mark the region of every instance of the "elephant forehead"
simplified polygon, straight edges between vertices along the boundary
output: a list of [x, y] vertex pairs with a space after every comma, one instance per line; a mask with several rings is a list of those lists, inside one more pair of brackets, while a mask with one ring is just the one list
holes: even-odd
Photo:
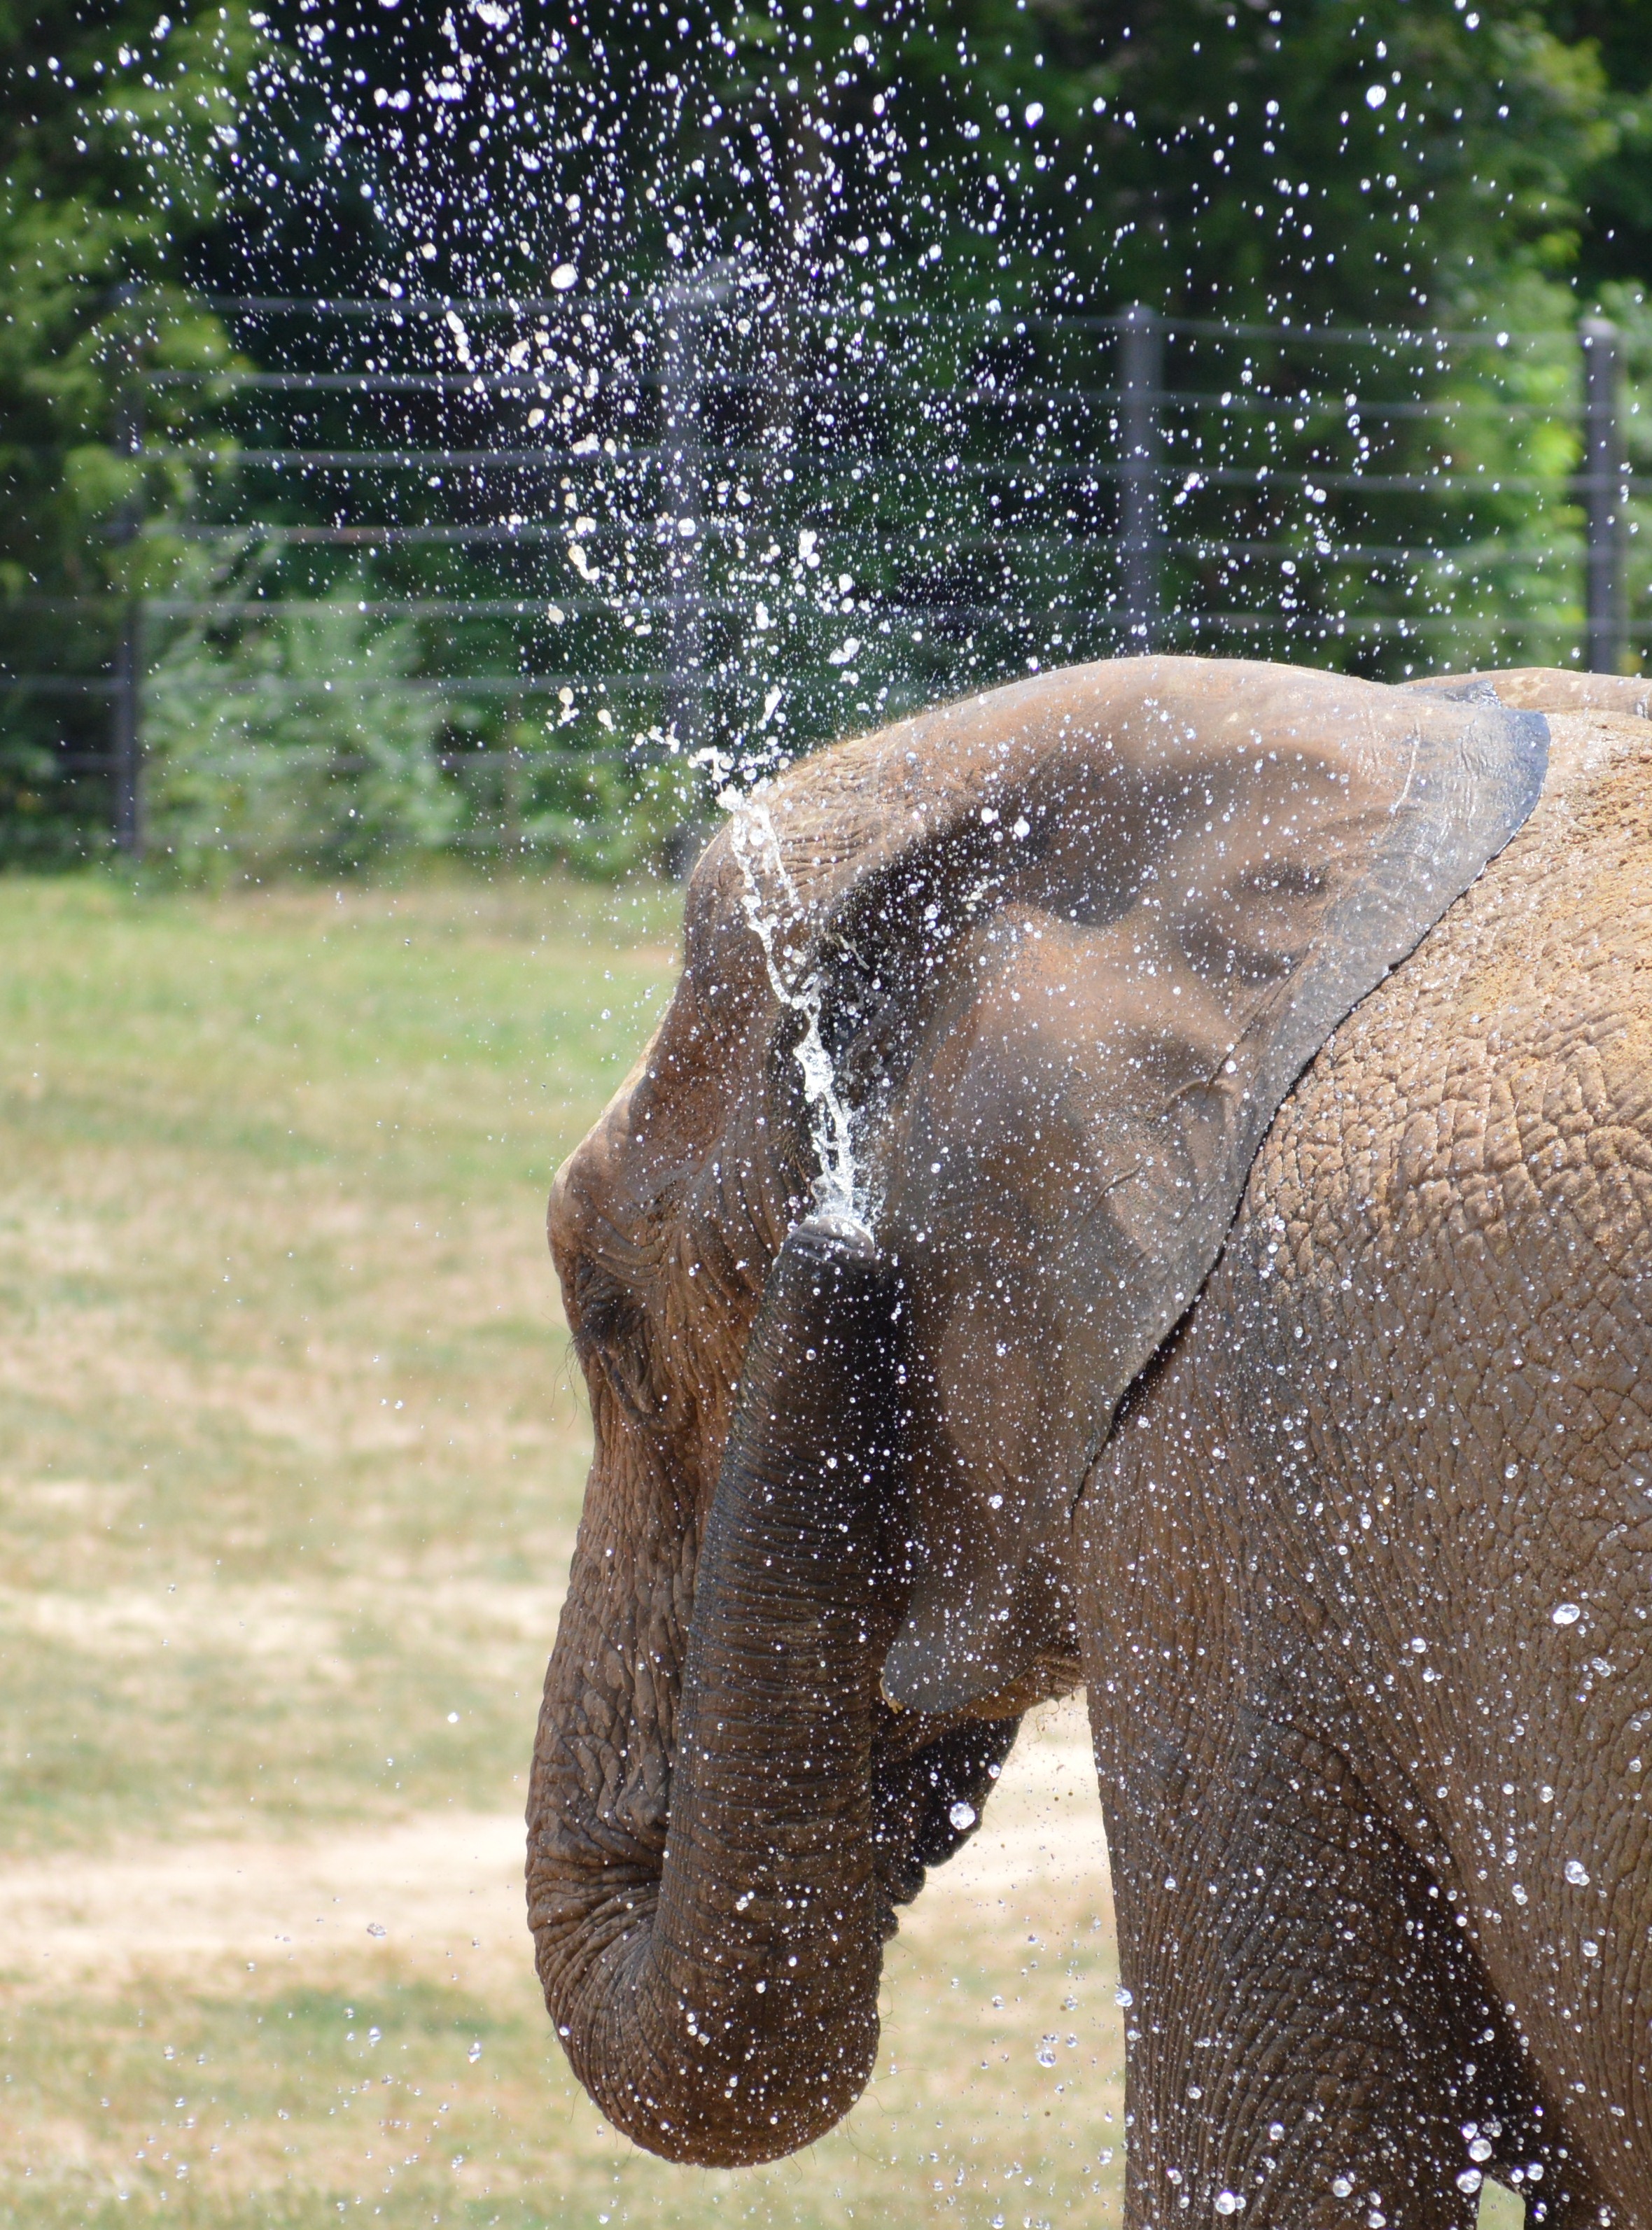
[[[1045, 816], [1040, 840], [1074, 867], [1074, 887], [1085, 906], [1106, 908], [1171, 849], [1182, 853], [1244, 821], [1290, 835], [1308, 828], [1320, 854], [1369, 854], [1373, 833], [1368, 814], [1385, 815], [1444, 750], [1454, 754], [1473, 727], [1483, 732], [1471, 751], [1489, 774], [1504, 756], [1508, 715], [1438, 702], [1341, 675], [1247, 661], [1171, 658], [1112, 661], [1055, 673], [961, 700], [801, 763], [764, 793], [785, 873], [808, 909], [829, 911], [867, 875], [889, 867], [948, 832], [1025, 807]], [[733, 887], [720, 840], [696, 875], [707, 909], [726, 903]]]
[[716, 1181], [720, 1157], [732, 1132], [752, 1125], [762, 1094], [769, 1021], [766, 986], [720, 915], [690, 938], [687, 962], [665, 1013], [641, 1057], [555, 1181], [549, 1210], [552, 1243], [560, 1266], [590, 1250], [656, 1263], [669, 1256], [698, 1195]]

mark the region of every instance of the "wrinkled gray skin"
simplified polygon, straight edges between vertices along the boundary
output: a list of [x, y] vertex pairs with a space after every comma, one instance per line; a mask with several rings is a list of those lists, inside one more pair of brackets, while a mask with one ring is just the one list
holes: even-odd
[[876, 1682], [907, 1598], [903, 1363], [909, 1252], [805, 1221], [808, 1164], [784, 1060], [751, 1083], [742, 1028], [758, 988], [739, 938], [689, 946], [703, 989], [558, 1183], [552, 1234], [591, 1391], [598, 1453], [543, 1712], [530, 1806], [529, 1907], [548, 2004], [583, 2082], [620, 2127], [668, 2157], [730, 2164], [795, 2150], [840, 2118], [873, 2064], [879, 1949], [898, 1905], [959, 1838], [951, 1808], [983, 1801], [1018, 1713], [1033, 1695], [1087, 1682], [1128, 1989], [1129, 2202], [1137, 2229], [1230, 2214], [1287, 2229], [1468, 2230], [1476, 2166], [1525, 2184], [1529, 2217], [1554, 2226], [1652, 2221], [1646, 1962], [1652, 1900], [1640, 1788], [1652, 1750], [1646, 1557], [1652, 1546], [1652, 736], [1641, 722], [1558, 717], [1549, 787], [1526, 828], [1313, 1061], [1265, 1138], [1222, 1260], [1127, 1402], [1081, 1495], [1035, 1676], [949, 1721], [890, 1712]]
[[1129, 2054], [1131, 2221], [1207, 2219], [1220, 2190], [1244, 2196], [1248, 2223], [1469, 2225], [1470, 2124], [1492, 2144], [1485, 2170], [1524, 2186], [1528, 2220], [1564, 2226], [1652, 2221], [1648, 1960], [1652, 1885], [1642, 1782], [1652, 1765], [1652, 738], [1644, 728], [1558, 718], [1552, 783], [1531, 822], [1405, 965], [1339, 1030], [1281, 1109], [1256, 1160], [1235, 1231], [1197, 1305], [1134, 1390], [1084, 1497], [1075, 1549], [1091, 1708], [1119, 1910]]

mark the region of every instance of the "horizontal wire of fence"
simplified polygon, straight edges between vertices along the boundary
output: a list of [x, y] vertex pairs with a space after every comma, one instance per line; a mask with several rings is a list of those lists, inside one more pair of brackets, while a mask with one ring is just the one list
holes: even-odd
[[[703, 287], [689, 281], [675, 289], [651, 287], [600, 294], [568, 288], [546, 296], [411, 296], [397, 291], [383, 297], [355, 298], [204, 294], [198, 298], [203, 306], [236, 315], [390, 320], [407, 316], [520, 319], [554, 315], [572, 319], [599, 310], [607, 314], [647, 312], [659, 315], [731, 291], [727, 279]], [[1444, 348], [1565, 347], [1567, 337], [1551, 329], [1526, 332], [1496, 326], [1459, 328], [1380, 328], [1295, 323], [1287, 317], [1276, 324], [1155, 315], [1154, 322], [1166, 335], [1295, 341], [1365, 348], [1405, 348], [1434, 352]], [[813, 323], [928, 324], [1114, 333], [1133, 321], [1133, 310], [1103, 313], [1036, 313], [955, 303], [898, 304], [868, 294], [837, 303], [788, 303], [788, 315]]]
[[[566, 616], [611, 616], [616, 608], [613, 597], [585, 598], [563, 590], [503, 598], [455, 596], [347, 597], [348, 609], [363, 616], [377, 618], [457, 616], [472, 618]], [[161, 594], [144, 596], [145, 610], [161, 618], [198, 615], [221, 618], [270, 618], [283, 611], [295, 614], [337, 612], [342, 602], [337, 596], [175, 596]], [[1532, 561], [1553, 553], [1549, 543], [1489, 536], [1480, 542], [1453, 544], [1448, 551], [1399, 544], [1369, 545], [1339, 541], [1334, 549], [1339, 562], [1407, 563], [1426, 559]], [[1299, 541], [1163, 537], [1158, 545], [1165, 554], [1222, 559], [1294, 556], [1302, 546]], [[125, 609], [132, 599], [116, 590], [64, 596], [23, 594], [4, 598], [3, 609], [15, 613], [115, 613]], [[681, 597], [636, 596], [624, 608], [640, 615], [660, 616], [681, 607]], [[960, 609], [954, 605], [903, 604], [887, 598], [880, 609], [887, 615], [934, 616]], [[703, 610], [738, 617], [749, 610], [748, 602], [701, 597]], [[1126, 546], [1125, 537], [1100, 537], [1094, 543], [1117, 550]], [[975, 538], [980, 547], [995, 545], [1002, 538], [984, 533]]]
[[[676, 813], [695, 809], [680, 768], [706, 746], [751, 766], [960, 690], [1099, 654], [1222, 647], [1378, 673], [1520, 661], [1623, 666], [1652, 634], [1627, 437], [1638, 409], [1610, 333], [1384, 332], [1167, 319], [1140, 311], [1053, 319], [839, 303], [749, 319], [739, 279], [720, 273], [653, 296], [350, 302], [216, 296], [244, 360], [201, 371], [132, 361], [120, 438], [151, 499], [134, 499], [114, 538], [126, 587], [78, 597], [11, 596], [0, 694], [67, 708], [40, 764], [112, 780], [118, 840], [142, 847], [146, 780], [162, 802], [179, 768], [273, 766], [366, 778], [365, 724], [390, 722], [394, 749], [469, 790], [450, 835], [521, 848], [562, 841], [571, 769], [670, 779]], [[48, 660], [29, 614], [60, 617]], [[106, 706], [100, 743], [74, 704]]]
[[[548, 401], [556, 391], [554, 383], [532, 367], [515, 374], [311, 374], [230, 369], [176, 371], [151, 375], [152, 386], [291, 394], [469, 396], [492, 395], [508, 400]], [[1475, 407], [1466, 400], [1422, 402], [1352, 396], [1345, 393], [1299, 391], [1277, 399], [1270, 395], [1164, 389], [1152, 398], [1160, 410], [1217, 407], [1232, 416], [1277, 416], [1280, 401], [1328, 416], [1450, 422]], [[927, 401], [951, 408], [1120, 409], [1130, 399], [1126, 390], [1084, 387], [939, 386], [929, 390]], [[761, 373], [711, 373], [705, 375], [704, 385], [733, 391], [762, 388]], [[664, 375], [645, 371], [613, 383], [620, 392], [632, 394], [668, 384]], [[797, 396], [842, 396], [842, 383], [823, 377], [792, 383]], [[1541, 403], [1510, 401], [1500, 406], [1506, 416], [1544, 420], [1553, 414]]]

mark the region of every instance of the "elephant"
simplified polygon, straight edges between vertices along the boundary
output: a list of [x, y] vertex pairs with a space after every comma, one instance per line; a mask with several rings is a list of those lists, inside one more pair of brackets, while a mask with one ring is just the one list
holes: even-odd
[[[1299, 675], [1326, 743], [1299, 842], [1333, 854], [1362, 777], [1336, 757], [1357, 721], [1479, 751], [1496, 805], [1451, 849], [1409, 845], [1435, 879], [1397, 924], [1330, 901], [1290, 855], [1253, 996], [1276, 1019], [1282, 969], [1309, 987], [1307, 1041], [1178, 978], [1131, 1036], [1101, 953], [1131, 916], [1113, 891], [1126, 870], [1070, 791], [1044, 868], [1093, 891], [1088, 918], [1024, 903], [992, 864], [1016, 801], [1029, 841], [1056, 737], [1088, 764], [1145, 706], [1183, 707], [1187, 737], [1239, 705], [1248, 782], [1275, 779], [1265, 738], [1303, 738], [1277, 668], [1140, 659], [978, 699], [964, 727], [911, 726], [800, 764], [776, 788], [776, 814], [715, 839], [689, 885], [683, 976], [654, 1041], [552, 1189], [550, 1238], [592, 1406], [594, 1463], [539, 1719], [528, 1806], [528, 1912], [548, 2008], [584, 2086], [619, 2129], [668, 2159], [735, 2166], [798, 2149], [849, 2111], [874, 2064], [881, 1950], [926, 1876], [973, 1831], [1027, 1707], [1085, 1685], [1113, 1875], [1126, 2040], [1126, 2220], [1137, 2230], [1233, 2214], [1294, 2230], [1468, 2230], [1489, 2174], [1557, 2228], [1652, 2220], [1642, 1761], [1652, 1769], [1652, 1652], [1635, 1557], [1652, 1547], [1649, 1215], [1652, 1214], [1652, 728], [1642, 685], [1531, 670], [1395, 690]], [[1113, 1085], [1159, 1094], [1152, 1130], [1096, 1092], [1101, 1041], [1133, 1047]], [[889, 831], [948, 796], [893, 885]], [[1223, 791], [1182, 785], [1178, 823], [1216, 833]], [[1426, 757], [1416, 753], [1368, 818], [1390, 829]], [[787, 905], [766, 918], [754, 899], [757, 851]], [[1199, 1047], [1197, 1092], [1162, 1047]], [[1286, 819], [1264, 786], [1251, 833]]]

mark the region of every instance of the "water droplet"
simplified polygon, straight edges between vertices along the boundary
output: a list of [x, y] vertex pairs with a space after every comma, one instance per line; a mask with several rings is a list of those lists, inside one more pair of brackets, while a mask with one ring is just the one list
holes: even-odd
[[1127, 2009], [1133, 2005], [1133, 1995], [1130, 1989], [1120, 1986], [1115, 1992], [1115, 2001], [1118, 2006]]
[[1214, 2207], [1216, 2214], [1223, 2216], [1232, 2216], [1242, 2211], [1245, 2204], [1243, 2197], [1229, 2189], [1224, 2188], [1217, 2193], [1214, 2201]]
[[1041, 2038], [1036, 2052], [1036, 2059], [1040, 2066], [1049, 2067], [1055, 2065], [1057, 2040], [1055, 2035], [1046, 2035]]
[[474, 2065], [481, 2059], [483, 2048], [480, 2040], [474, 2040], [468, 2048], [467, 2057], [469, 2063]]
[[976, 1824], [978, 1814], [973, 1806], [961, 1800], [951, 1805], [948, 1814], [949, 1821], [953, 1828], [960, 1832], [966, 1831]]
[[1558, 1627], [1569, 1627], [1578, 1622], [1581, 1616], [1581, 1608], [1578, 1604], [1568, 1602], [1558, 1604], [1552, 1614], [1552, 1622]]
[[1570, 1859], [1565, 1863], [1564, 1870], [1565, 1879], [1568, 1883], [1579, 1887], [1589, 1885], [1591, 1878], [1583, 1865], [1575, 1859]]
[[371, 1937], [381, 1938], [384, 1937], [386, 1932], [385, 1928], [382, 1924], [376, 1923], [368, 1924], [366, 1931]]
[[1346, 2197], [1352, 2195], [1354, 2188], [1352, 2180], [1345, 2175], [1339, 2175], [1333, 2179], [1331, 2188], [1334, 2195], [1340, 2197]]

